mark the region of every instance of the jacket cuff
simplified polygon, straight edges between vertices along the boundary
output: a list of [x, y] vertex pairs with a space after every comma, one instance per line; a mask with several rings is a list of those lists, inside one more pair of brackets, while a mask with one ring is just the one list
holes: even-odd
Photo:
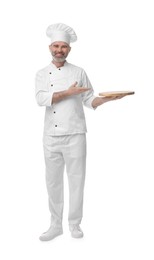
[[36, 96], [36, 98], [38, 105], [43, 106], [51, 107], [52, 105], [52, 99], [53, 93], [39, 92]]
[[91, 109], [95, 110], [96, 108], [95, 109], [92, 105], [93, 100], [97, 97], [95, 96], [93, 96], [89, 98], [85, 103], [86, 106]]

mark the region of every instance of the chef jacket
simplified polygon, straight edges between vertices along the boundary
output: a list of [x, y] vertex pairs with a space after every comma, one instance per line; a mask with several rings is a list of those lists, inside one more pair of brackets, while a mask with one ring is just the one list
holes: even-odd
[[[93, 93], [94, 93], [92, 86], [84, 70], [81, 68], [67, 62], [64, 63], [64, 66], [58, 68], [51, 62], [50, 64], [36, 73], [35, 90], [37, 103], [41, 106], [46, 106], [44, 125], [44, 134], [47, 135], [57, 136], [62, 135], [70, 135], [79, 133], [79, 134], [87, 132], [87, 129], [85, 120], [85, 116], [83, 108], [83, 104], [88, 107], [93, 109], [92, 102], [95, 97]], [[52, 103], [52, 97], [54, 92], [64, 91], [77, 81], [79, 87], [85, 87], [90, 88], [90, 90], [78, 95], [70, 96], [56, 103]]]

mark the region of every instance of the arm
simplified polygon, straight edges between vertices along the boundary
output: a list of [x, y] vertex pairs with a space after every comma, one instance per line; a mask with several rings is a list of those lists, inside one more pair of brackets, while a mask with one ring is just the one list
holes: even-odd
[[44, 72], [41, 70], [42, 71], [38, 71], [35, 78], [35, 94], [36, 100], [39, 106], [51, 106], [51, 102], [52, 96], [53, 93], [49, 92], [49, 90], [46, 83]]
[[82, 97], [84, 105], [88, 107], [89, 108], [95, 109], [99, 106], [105, 103], [110, 101], [119, 99], [125, 96], [126, 95], [119, 95], [111, 97], [97, 97], [94, 95], [94, 91], [92, 87], [91, 83], [85, 71], [83, 69], [82, 71], [82, 80], [83, 86], [87, 86], [89, 90], [88, 92], [84, 93], [83, 93]]
[[66, 90], [58, 92], [54, 92], [52, 98], [52, 104], [55, 103], [56, 103], [70, 96], [74, 95], [78, 95], [89, 90], [89, 88], [83, 87], [77, 87], [77, 84], [79, 83], [76, 82], [72, 85]]

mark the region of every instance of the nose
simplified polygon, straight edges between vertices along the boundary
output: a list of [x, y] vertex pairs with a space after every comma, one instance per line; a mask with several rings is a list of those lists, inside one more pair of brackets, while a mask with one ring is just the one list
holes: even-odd
[[63, 51], [61, 50], [63, 49], [59, 46], [57, 50], [59, 52]]

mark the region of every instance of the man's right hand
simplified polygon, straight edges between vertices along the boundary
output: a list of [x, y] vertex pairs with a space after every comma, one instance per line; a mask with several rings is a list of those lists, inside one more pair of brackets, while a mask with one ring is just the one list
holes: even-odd
[[84, 87], [78, 87], [77, 84], [79, 83], [76, 82], [70, 86], [67, 91], [68, 91], [68, 94], [69, 96], [81, 94], [89, 90], [90, 90], [90, 88]]
[[73, 95], [77, 95], [82, 94], [82, 93], [87, 91], [91, 89], [90, 88], [82, 87], [77, 87], [77, 84], [79, 83], [75, 82], [74, 84], [70, 86], [67, 90], [62, 91], [53, 93], [51, 104], [56, 103], [62, 100], [67, 98], [68, 97]]

